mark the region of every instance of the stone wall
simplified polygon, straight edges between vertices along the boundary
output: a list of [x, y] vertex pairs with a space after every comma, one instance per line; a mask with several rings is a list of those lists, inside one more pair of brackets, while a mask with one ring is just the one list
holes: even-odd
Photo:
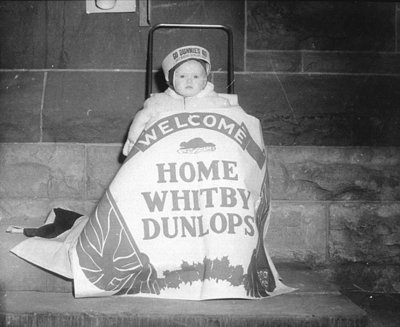
[[[352, 283], [369, 290], [393, 292], [399, 292], [400, 272], [399, 251], [400, 219], [400, 153], [397, 148], [288, 146], [268, 146], [267, 150], [273, 200], [271, 223], [265, 240], [272, 256], [277, 261], [304, 262], [316, 268], [327, 267], [334, 278], [339, 278], [341, 282]], [[0, 270], [3, 284], [9, 289], [26, 290], [70, 291], [70, 282], [64, 281], [42, 271], [9, 253], [9, 249], [23, 240], [24, 236], [4, 233], [8, 225], [31, 226], [40, 226], [52, 207], [63, 206], [84, 214], [90, 214], [98, 200], [120, 166], [121, 144], [31, 143], [2, 143], [0, 148], [0, 228], [2, 235], [0, 245]]]
[[[275, 260], [303, 261], [315, 266], [326, 267], [336, 280], [370, 290], [392, 292], [400, 292], [400, 150], [400, 107], [399, 5], [395, 2], [261, 1], [152, 0], [152, 24], [164, 22], [227, 24], [233, 26], [235, 50], [235, 90], [244, 109], [262, 120], [265, 142], [268, 147], [273, 197], [273, 216], [266, 241]], [[91, 210], [122, 161], [120, 150], [131, 119], [144, 101], [146, 48], [148, 27], [138, 27], [138, 14], [85, 14], [84, 1], [1, 1], [0, 6], [0, 220], [1, 227], [0, 282], [9, 289], [70, 290], [70, 284], [43, 272], [8, 253], [8, 248], [22, 240], [20, 236], [2, 233], [9, 224], [39, 225], [52, 207], [66, 205], [87, 214]], [[213, 57], [213, 80], [219, 92], [226, 92], [226, 40], [223, 32], [169, 30], [156, 32], [154, 63], [159, 63], [165, 53], [182, 44], [196, 43], [209, 48]], [[160, 72], [155, 72], [153, 91], [161, 90], [166, 86], [159, 83]]]

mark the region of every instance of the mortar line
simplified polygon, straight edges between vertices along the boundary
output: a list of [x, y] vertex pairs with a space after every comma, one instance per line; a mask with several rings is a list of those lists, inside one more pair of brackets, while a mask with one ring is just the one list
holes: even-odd
[[[27, 69], [23, 68], [11, 69], [1, 68], [0, 72], [131, 72], [144, 73], [147, 71], [143, 69], [116, 69], [98, 68], [100, 69], [81, 68], [73, 69], [75, 68], [57, 69], [51, 69], [47, 68], [39, 69]], [[156, 72], [159, 70], [155, 69], [152, 71]]]
[[383, 204], [387, 205], [396, 204], [400, 204], [400, 200], [312, 200], [298, 199], [294, 200], [288, 199], [276, 199], [272, 198], [271, 200], [271, 204], [291, 204], [295, 205], [308, 204], [312, 205], [313, 204], [318, 205], [318, 204], [322, 205], [327, 204], [331, 205], [340, 204]]
[[[296, 76], [294, 75], [301, 76], [354, 76], [367, 77], [371, 76], [392, 77], [399, 77], [400, 73], [357, 73], [335, 72], [303, 72], [305, 73], [299, 72], [290, 72], [268, 71], [247, 71], [245, 72], [236, 72], [236, 74], [241, 75], [251, 74], [252, 75], [281, 75]], [[216, 73], [220, 73], [222, 72], [218, 72]]]
[[[235, 74], [240, 75], [245, 75], [249, 74], [256, 75], [285, 75], [292, 76], [290, 75], [321, 76], [325, 75], [330, 76], [362, 76], [366, 77], [371, 76], [376, 76], [399, 77], [400, 73], [360, 73], [338, 72], [284, 72], [256, 71], [236, 71]], [[145, 70], [113, 69], [0, 69], [0, 72], [61, 72], [128, 72], [145, 73]], [[220, 70], [222, 71], [214, 71], [213, 74], [226, 74], [226, 71]], [[153, 71], [155, 74], [158, 70], [154, 69]]]
[[313, 53], [335, 54], [380, 54], [384, 55], [385, 54], [389, 54], [387, 55], [393, 54], [393, 51], [376, 51], [370, 50], [366, 51], [360, 50], [316, 50], [300, 49], [294, 50], [286, 49], [288, 50], [267, 49], [248, 49], [247, 51], [250, 53], [262, 53], [260, 54], [269, 53], [296, 53], [301, 52], [314, 54]]
[[248, 38], [247, 31], [248, 20], [247, 17], [247, 1], [244, 1], [244, 45], [243, 49], [244, 49], [243, 53], [244, 59], [244, 66], [243, 68], [245, 73], [247, 70], [247, 50], [248, 52], [247, 45], [247, 36]]
[[87, 187], [88, 181], [87, 163], [88, 159], [88, 143], [84, 144], [84, 192], [85, 208], [86, 211], [86, 208], [88, 200], [88, 185]]
[[[278, 204], [300, 205], [309, 204], [316, 204], [322, 205], [326, 204], [330, 206], [337, 204], [378, 204], [376, 205], [382, 204], [389, 205], [391, 204], [396, 205], [400, 205], [400, 201], [398, 200], [371, 201], [364, 200], [354, 201], [331, 201], [333, 200], [327, 201], [318, 201], [284, 200], [275, 200], [271, 199], [271, 207], [275, 207]], [[14, 199], [31, 199], [30, 197], [10, 196], [7, 198]], [[37, 196], [34, 200], [47, 199], [49, 198], [46, 196]], [[7, 143], [9, 144], [13, 144], [17, 145], [24, 144], [26, 143]], [[67, 196], [63, 197], [60, 197], [60, 199], [67, 198]], [[37, 145], [37, 143], [32, 143], [32, 145]], [[90, 146], [87, 143], [85, 146]], [[0, 143], [1, 145], [5, 143]], [[53, 143], [52, 145], [57, 144]]]
[[397, 3], [394, 4], [395, 8], [395, 22], [394, 27], [395, 45], [395, 52], [398, 52], [398, 20], [399, 8]]
[[45, 95], [47, 83], [47, 72], [44, 73], [43, 82], [43, 86], [41, 98], [40, 115], [40, 136], [39, 143], [42, 143], [43, 141], [43, 114]]
[[325, 208], [325, 228], [326, 232], [325, 243], [325, 261], [328, 262], [329, 262], [330, 258], [330, 249], [329, 245], [330, 229], [330, 205], [326, 205]]

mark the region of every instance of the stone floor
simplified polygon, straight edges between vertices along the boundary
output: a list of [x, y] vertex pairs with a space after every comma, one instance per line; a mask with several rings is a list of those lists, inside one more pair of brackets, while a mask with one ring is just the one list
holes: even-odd
[[396, 327], [400, 326], [400, 294], [381, 294], [371, 293], [359, 290], [347, 290], [341, 292], [344, 294], [356, 304], [366, 311], [368, 318], [368, 327]]
[[241, 326], [273, 326], [298, 327], [302, 326], [359, 327], [367, 326], [367, 317], [366, 312], [340, 293], [334, 285], [328, 283], [318, 274], [302, 265], [292, 264], [278, 265], [278, 269], [286, 284], [299, 289], [295, 292], [258, 301], [234, 300], [190, 301], [153, 299], [149, 298], [115, 297], [76, 299], [69, 293], [52, 293], [15, 291], [2, 293], [0, 299], [0, 326], [11, 326], [97, 326]]

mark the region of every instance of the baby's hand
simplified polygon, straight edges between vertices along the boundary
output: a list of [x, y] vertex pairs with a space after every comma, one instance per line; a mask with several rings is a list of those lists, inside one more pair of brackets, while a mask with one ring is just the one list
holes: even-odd
[[151, 116], [151, 112], [148, 110], [143, 109], [136, 113], [135, 118], [132, 123], [129, 129], [127, 140], [124, 145], [123, 149], [123, 153], [126, 157], [127, 156], [133, 147], [142, 132], [143, 131], [146, 124], [149, 120]]
[[123, 150], [124, 151], [122, 151], [125, 156], [128, 156], [129, 153], [132, 149], [134, 145], [133, 141], [132, 143], [128, 138], [124, 145]]

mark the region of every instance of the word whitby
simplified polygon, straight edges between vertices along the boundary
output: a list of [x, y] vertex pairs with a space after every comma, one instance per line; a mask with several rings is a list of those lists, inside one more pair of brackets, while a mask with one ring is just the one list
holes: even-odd
[[[184, 237], [201, 237], [211, 233], [225, 233], [234, 234], [240, 231], [245, 235], [253, 236], [255, 232], [254, 217], [250, 215], [239, 215], [237, 211], [243, 212], [247, 211], [252, 212], [250, 209], [252, 204], [250, 200], [251, 192], [243, 188], [226, 187], [223, 182], [220, 186], [189, 189], [182, 187], [186, 183], [195, 183], [201, 186], [203, 181], [238, 181], [237, 162], [222, 160], [214, 160], [207, 164], [202, 161], [194, 162], [186, 162], [179, 164], [173, 162], [169, 163], [157, 163], [155, 166], [157, 170], [157, 184], [167, 184], [171, 187], [167, 190], [145, 192], [141, 193], [149, 212], [177, 212], [171, 217], [160, 217], [160, 219], [146, 218], [142, 219], [144, 231], [144, 240], [154, 239], [162, 235], [167, 238]], [[194, 214], [206, 208], [208, 213], [210, 208], [237, 208], [232, 213], [216, 212], [207, 217]], [[185, 212], [190, 212], [190, 215], [185, 215]]]

